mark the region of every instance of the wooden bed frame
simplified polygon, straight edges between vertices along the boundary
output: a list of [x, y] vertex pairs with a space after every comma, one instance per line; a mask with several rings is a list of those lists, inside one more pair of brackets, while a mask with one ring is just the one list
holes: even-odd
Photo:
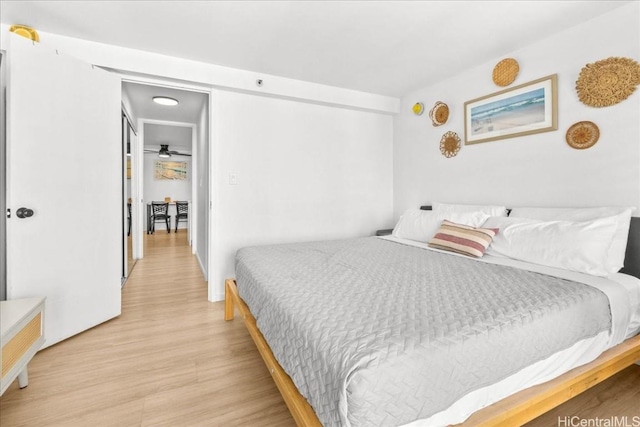
[[[605, 380], [640, 360], [640, 335], [637, 335], [606, 351], [591, 363], [576, 368], [548, 382], [523, 390], [474, 413], [461, 426], [511, 426], [524, 424]], [[239, 297], [235, 279], [226, 279], [225, 284], [225, 321], [233, 320], [236, 307], [240, 313], [245, 324], [297, 425], [301, 427], [322, 426], [313, 409], [304, 397], [300, 394], [292, 380], [279, 364], [259, 329], [253, 316], [245, 302]], [[640, 253], [640, 218], [632, 218], [632, 223], [624, 271], [638, 277]]]

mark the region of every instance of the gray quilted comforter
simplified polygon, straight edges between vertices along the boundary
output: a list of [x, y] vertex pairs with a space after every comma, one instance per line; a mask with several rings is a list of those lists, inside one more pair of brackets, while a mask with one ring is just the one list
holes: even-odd
[[279, 362], [314, 409], [324, 426], [396, 426], [426, 417], [445, 409], [468, 392], [493, 383], [582, 339], [590, 337], [610, 328], [611, 320], [608, 299], [601, 291], [586, 285], [514, 268], [495, 265], [370, 237], [357, 239], [252, 247], [239, 250], [236, 257], [236, 276], [239, 292], [257, 320], [257, 324]]

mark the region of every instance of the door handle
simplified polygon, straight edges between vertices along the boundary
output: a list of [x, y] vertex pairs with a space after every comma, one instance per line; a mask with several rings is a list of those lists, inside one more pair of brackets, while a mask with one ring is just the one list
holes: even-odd
[[21, 219], [32, 217], [34, 215], [34, 211], [31, 209], [23, 207], [20, 207], [16, 212], [16, 216]]

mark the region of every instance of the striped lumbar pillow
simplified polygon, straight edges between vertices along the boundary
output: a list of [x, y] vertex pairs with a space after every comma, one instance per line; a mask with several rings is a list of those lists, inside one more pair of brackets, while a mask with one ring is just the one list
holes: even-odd
[[459, 224], [444, 220], [440, 228], [432, 238], [428, 242], [429, 247], [453, 252], [478, 258], [483, 256], [484, 252], [491, 243], [493, 239], [498, 232], [498, 228], [477, 228], [470, 226]]

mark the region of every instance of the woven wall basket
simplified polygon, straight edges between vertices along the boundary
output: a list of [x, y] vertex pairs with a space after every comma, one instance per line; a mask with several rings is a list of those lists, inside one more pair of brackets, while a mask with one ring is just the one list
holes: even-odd
[[461, 147], [461, 141], [458, 135], [455, 132], [449, 131], [442, 136], [440, 143], [440, 151], [445, 157], [450, 158], [456, 156], [459, 151]]
[[614, 105], [628, 98], [635, 90], [637, 85], [640, 84], [640, 65], [634, 60], [629, 58], [615, 57], [609, 58], [588, 64], [581, 70], [578, 80], [576, 82], [576, 90], [580, 101], [586, 105], [594, 107], [604, 107]]
[[444, 124], [447, 122], [449, 115], [449, 109], [448, 105], [440, 101], [437, 101], [434, 106], [429, 113], [429, 117], [431, 118], [433, 126], [439, 126]]
[[494, 67], [492, 75], [493, 80], [496, 85], [501, 86], [507, 86], [512, 83], [515, 79], [519, 71], [519, 64], [515, 59], [511, 58], [507, 58], [502, 60]]
[[600, 134], [598, 126], [594, 123], [590, 121], [582, 121], [574, 124], [569, 128], [566, 134], [566, 141], [572, 148], [579, 149], [586, 149], [592, 147], [598, 141]]

